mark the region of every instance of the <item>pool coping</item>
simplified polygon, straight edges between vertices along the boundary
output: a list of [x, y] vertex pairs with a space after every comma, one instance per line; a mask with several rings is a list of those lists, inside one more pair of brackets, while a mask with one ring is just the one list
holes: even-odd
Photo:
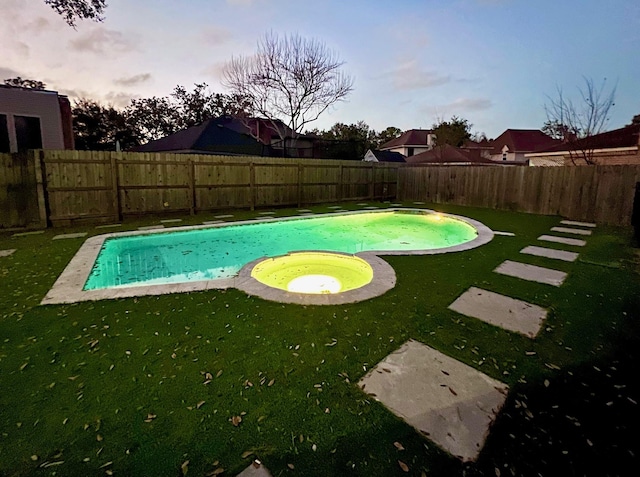
[[[74, 303], [84, 301], [125, 298], [150, 295], [158, 295], [217, 289], [224, 289], [251, 286], [243, 274], [228, 278], [181, 283], [142, 285], [128, 285], [92, 290], [83, 290], [98, 255], [105, 241], [110, 238], [153, 234], [254, 224], [262, 222], [274, 222], [272, 217], [213, 224], [165, 228], [156, 230], [115, 232], [93, 236], [86, 240], [68, 264], [42, 300], [40, 305]], [[310, 216], [294, 216], [278, 218], [279, 221], [302, 220], [313, 218], [369, 213], [403, 212], [421, 214], [435, 214], [463, 221], [473, 226], [477, 232], [477, 237], [469, 242], [445, 248], [422, 250], [392, 250], [359, 252], [355, 255], [368, 261], [382, 260], [379, 256], [408, 255], [429, 255], [456, 252], [472, 249], [485, 244], [492, 240], [494, 235], [492, 230], [480, 222], [467, 217], [438, 212], [430, 209], [399, 207], [391, 207], [374, 211], [370, 210], [363, 210], [318, 214]], [[341, 295], [355, 296], [358, 289], [340, 294], [321, 295], [328, 302], [323, 304], [342, 304]], [[380, 273], [384, 273], [384, 267], [380, 267]], [[395, 284], [395, 271], [393, 277]]]

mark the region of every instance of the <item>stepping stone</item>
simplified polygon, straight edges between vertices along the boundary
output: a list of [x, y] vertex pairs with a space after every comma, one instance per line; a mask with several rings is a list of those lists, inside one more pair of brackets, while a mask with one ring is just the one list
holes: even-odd
[[110, 224], [106, 225], [101, 225], [94, 227], [97, 229], [113, 228], [120, 227], [123, 225], [121, 224]]
[[364, 209], [370, 210], [379, 209], [379, 207], [371, 206], [366, 206], [368, 207], [364, 207]]
[[366, 206], [369, 204], [367, 203], [359, 203], [355, 205], [362, 206]]
[[257, 214], [262, 215], [275, 215], [275, 212], [271, 211], [267, 211], [265, 212], [260, 212]]
[[219, 219], [232, 218], [233, 216], [233, 214], [227, 214], [223, 215], [218, 215], [214, 216], [215, 219]]
[[578, 257], [578, 253], [574, 252], [552, 249], [542, 247], [532, 246], [527, 246], [520, 251], [520, 253], [532, 255], [542, 257], [549, 258], [571, 262], [575, 261]]
[[272, 477], [272, 475], [265, 466], [260, 463], [255, 463], [260, 461], [255, 461], [236, 476], [238, 477]]
[[303, 213], [308, 213], [313, 211], [309, 209], [308, 209], [298, 209], [298, 212]]
[[567, 276], [567, 273], [552, 269], [522, 263], [508, 260], [506, 260], [495, 269], [494, 272], [526, 280], [555, 286], [559, 286], [563, 283]]
[[579, 246], [586, 246], [586, 241], [578, 239], [568, 238], [549, 235], [542, 235], [538, 237], [538, 240], [564, 244], [568, 245]]
[[583, 235], [587, 236], [592, 234], [592, 230], [587, 230], [571, 228], [559, 227], [553, 227], [552, 226], [551, 231], [578, 235]]
[[342, 207], [340, 206], [330, 206], [326, 208], [330, 209], [342, 209]]
[[150, 226], [146, 226], [138, 227], [138, 230], [142, 231], [151, 230], [161, 229], [165, 228], [164, 225], [152, 225]]
[[533, 338], [537, 335], [547, 315], [547, 310], [536, 305], [475, 287], [471, 287], [451, 304], [448, 308], [459, 313], [478, 319], [490, 324]]
[[509, 237], [515, 236], [515, 233], [509, 232], [497, 231], [493, 231], [494, 235], [507, 236], [511, 236]]
[[403, 205], [398, 203], [397, 203], [394, 203], [390, 204], [390, 206], [395, 207], [400, 207]]
[[305, 216], [309, 216], [316, 215], [315, 213], [311, 212], [303, 212], [298, 215]]
[[16, 250], [17, 249], [6, 249], [4, 250], [0, 250], [0, 257], [7, 257], [13, 254]]
[[203, 225], [211, 225], [220, 223], [224, 223], [226, 221], [222, 220], [215, 220], [211, 221], [202, 221]]
[[62, 234], [54, 236], [52, 240], [70, 239], [79, 238], [85, 237], [87, 234], [85, 231], [84, 233], [80, 233]]
[[575, 221], [567, 220], [563, 220], [559, 223], [566, 225], [570, 225], [584, 227], [592, 227], [590, 228], [596, 227], [596, 223], [590, 223]]
[[418, 202], [413, 202], [413, 204], [418, 205], [423, 205], [426, 203], [424, 202], [416, 201]]
[[19, 237], [35, 235], [39, 235], [44, 233], [46, 231], [42, 230], [37, 230], [39, 231], [24, 232], [13, 234], [12, 237]]
[[161, 223], [175, 223], [182, 222], [182, 219], [163, 219], [165, 220], [160, 220]]
[[443, 449], [464, 461], [473, 461], [477, 458], [489, 433], [490, 426], [504, 403], [508, 390], [507, 385], [492, 378], [461, 362], [417, 341], [409, 340], [379, 363], [358, 383], [361, 388]]

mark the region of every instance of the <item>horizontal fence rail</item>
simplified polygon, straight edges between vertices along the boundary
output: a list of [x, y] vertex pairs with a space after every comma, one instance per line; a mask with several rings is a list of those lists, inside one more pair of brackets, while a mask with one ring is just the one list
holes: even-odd
[[172, 154], [127, 153], [92, 151], [39, 151], [45, 177], [50, 221], [55, 225], [81, 220], [118, 220], [123, 216], [176, 212], [196, 212], [233, 208], [249, 208], [279, 206], [297, 206], [342, 201], [395, 199], [397, 192], [397, 164], [369, 163], [350, 161]]

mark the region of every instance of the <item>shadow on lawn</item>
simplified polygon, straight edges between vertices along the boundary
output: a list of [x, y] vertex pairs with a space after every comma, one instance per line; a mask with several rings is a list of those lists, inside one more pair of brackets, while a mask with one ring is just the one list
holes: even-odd
[[463, 472], [468, 476], [614, 476], [637, 475], [639, 448], [636, 428], [640, 418], [640, 381], [636, 378], [640, 364], [640, 317], [637, 309], [630, 313], [613, 344], [613, 351], [595, 360], [570, 369], [563, 369], [541, 382], [517, 385], [511, 392], [478, 461]]

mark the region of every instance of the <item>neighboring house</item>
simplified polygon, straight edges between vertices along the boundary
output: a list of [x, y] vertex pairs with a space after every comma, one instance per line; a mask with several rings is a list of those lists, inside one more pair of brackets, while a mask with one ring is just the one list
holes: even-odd
[[547, 149], [526, 155], [532, 166], [588, 165], [584, 158], [585, 153], [593, 164], [602, 165], [640, 164], [640, 123], [626, 126], [622, 128], [602, 133], [570, 143], [563, 143]]
[[[228, 116], [223, 116], [216, 118], [212, 118], [196, 126], [182, 130], [170, 135], [133, 148], [133, 152], [163, 152], [238, 155], [251, 155], [271, 157], [314, 157], [314, 140], [311, 136], [301, 135], [294, 139], [290, 136], [285, 136], [284, 142], [273, 124], [269, 120], [252, 118], [244, 119]], [[291, 130], [282, 123], [277, 123], [285, 132], [292, 134]]]
[[0, 85], [0, 153], [18, 152], [30, 149], [74, 149], [74, 144], [71, 108], [68, 98], [59, 94], [55, 91], [30, 89], [4, 85]]
[[373, 149], [369, 149], [365, 155], [363, 159], [364, 162], [391, 162], [402, 163], [406, 162], [405, 160], [405, 156], [398, 152], [388, 151], [382, 151]]
[[405, 132], [398, 137], [389, 141], [381, 146], [380, 145], [380, 150], [385, 151], [397, 152], [406, 157], [410, 157], [427, 151], [433, 148], [435, 144], [435, 135], [432, 130], [413, 129]]
[[473, 166], [480, 165], [497, 166], [496, 162], [486, 158], [482, 157], [478, 151], [472, 151], [466, 150], [449, 145], [437, 146], [431, 150], [406, 158], [406, 162], [410, 164], [441, 165], [466, 165]]
[[133, 148], [133, 152], [163, 152], [236, 155], [248, 155], [269, 156], [269, 147], [247, 134], [239, 131], [246, 130], [240, 121], [227, 115], [208, 120], [198, 125], [182, 130], [170, 135]]
[[552, 138], [539, 130], [508, 129], [492, 141], [491, 160], [504, 163], [514, 163], [525, 164], [529, 161], [525, 155], [536, 151], [547, 149], [561, 143], [561, 141]]
[[493, 149], [493, 142], [488, 140], [485, 138], [478, 142], [474, 141], [470, 139], [466, 140], [460, 149], [468, 151], [478, 155], [479, 156], [487, 159], [491, 159], [491, 152]]

